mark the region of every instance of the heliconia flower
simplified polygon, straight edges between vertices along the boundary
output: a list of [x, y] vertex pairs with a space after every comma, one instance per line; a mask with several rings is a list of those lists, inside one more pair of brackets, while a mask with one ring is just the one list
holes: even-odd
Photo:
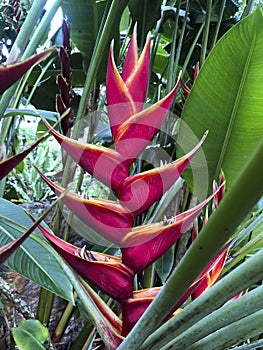
[[206, 137], [207, 133], [206, 133], [196, 147], [187, 154], [179, 159], [173, 162], [160, 167], [149, 170], [126, 178], [122, 183], [119, 189], [118, 196], [122, 204], [128, 208], [132, 212], [135, 217], [142, 213], [161, 197], [176, 181], [187, 166], [190, 161], [200, 148]]
[[[51, 131], [57, 140], [70, 156], [89, 173], [117, 192], [121, 182], [128, 176], [129, 169], [132, 163], [145, 148], [157, 132], [167, 113], [173, 100], [179, 85], [179, 79], [175, 88], [164, 98], [148, 108], [142, 110], [144, 100], [148, 81], [148, 70], [150, 50], [150, 43], [149, 39], [139, 60], [134, 53], [137, 47], [134, 34], [126, 59], [124, 66], [124, 81], [117, 70], [113, 57], [112, 48], [109, 59], [107, 78], [107, 98], [109, 115], [115, 147], [115, 151], [101, 146], [87, 144], [83, 145], [76, 141], [68, 139], [62, 135], [55, 131]], [[64, 107], [61, 99], [60, 103], [62, 111]], [[132, 61], [136, 67], [131, 67]], [[138, 93], [138, 90], [143, 92]]]
[[[192, 295], [193, 300], [200, 296], [203, 292], [214, 284], [220, 279], [221, 275], [230, 247], [230, 243], [225, 246], [221, 252], [213, 259], [207, 267], [210, 271], [203, 277], [202, 281]], [[216, 210], [217, 207], [220, 201], [223, 199], [225, 190], [225, 178], [222, 170], [219, 177], [219, 186], [215, 180], [213, 183], [213, 194], [212, 211]], [[194, 241], [198, 234], [198, 229], [195, 225], [192, 234], [192, 241]], [[209, 219], [208, 212], [208, 208], [207, 206], [203, 222], [203, 227]], [[202, 273], [203, 276], [205, 270]]]
[[215, 210], [220, 202], [223, 198], [225, 193], [225, 186], [222, 186], [220, 191], [217, 191], [218, 187], [221, 186], [222, 183], [225, 183], [225, 177], [223, 172], [222, 169], [219, 175], [219, 186], [216, 181], [213, 181], [213, 190], [215, 194], [214, 193], [213, 205], [212, 207], [213, 211]]
[[222, 306], [225, 306], [232, 302], [233, 301], [234, 301], [241, 297], [247, 293], [247, 290], [244, 290], [242, 291], [228, 301]]
[[193, 208], [176, 216], [167, 222], [157, 223], [147, 225], [133, 228], [131, 232], [125, 235], [125, 236], [121, 243], [122, 259], [123, 263], [130, 268], [136, 273], [142, 270], [151, 264], [166, 252], [181, 236], [195, 220], [202, 210], [213, 197], [213, 193], [205, 200]]
[[102, 146], [91, 144], [84, 144], [64, 136], [53, 129], [51, 127], [48, 123], [45, 123], [47, 127], [62, 147], [83, 169], [114, 190], [117, 191], [121, 183], [128, 175], [129, 168], [132, 162], [127, 160], [114, 150]]
[[[171, 92], [162, 99], [151, 106], [145, 109], [138, 113], [131, 116], [119, 126], [118, 131], [114, 140], [116, 152], [117, 151], [128, 159], [136, 159], [149, 143], [158, 131], [167, 114], [170, 107], [173, 101], [179, 85], [179, 79], [176, 85]], [[117, 107], [122, 110], [121, 106]]]
[[108, 109], [114, 142], [120, 125], [131, 116], [141, 111], [145, 100], [149, 73], [150, 51], [150, 39], [148, 36], [143, 52], [138, 60], [138, 49], [136, 37], [136, 28], [133, 33], [126, 57], [123, 66], [122, 75], [121, 77], [114, 62], [113, 51], [113, 45], [111, 45], [108, 62], [108, 66], [106, 80]]
[[40, 53], [35, 55], [23, 61], [15, 63], [5, 66], [0, 66], [0, 94], [1, 94], [6, 90], [26, 73], [29, 69], [37, 64], [42, 60], [46, 58], [53, 52], [54, 52], [54, 48], [43, 51], [44, 52]]
[[86, 290], [87, 293], [94, 305], [97, 309], [97, 314], [94, 320], [94, 323], [98, 332], [101, 336], [108, 350], [116, 350], [125, 338], [121, 335], [122, 327], [122, 322], [119, 318], [110, 308], [98, 294], [82, 279], [77, 276], [80, 281]]
[[205, 271], [202, 272], [203, 277], [202, 280], [195, 290], [191, 295], [192, 299], [193, 300], [200, 296], [205, 290], [209, 288], [213, 285], [220, 279], [223, 268], [226, 260], [230, 245], [227, 245], [210, 263], [207, 267], [206, 270], [210, 270], [205, 275]]
[[122, 321], [106, 303], [94, 290], [85, 280], [81, 280], [81, 282], [86, 290], [88, 294], [94, 303], [103, 315], [110, 323], [111, 325], [119, 335], [121, 334], [122, 330]]
[[[84, 199], [80, 196], [68, 191], [62, 199], [63, 203], [77, 216], [85, 223], [90, 226], [104, 237], [114, 243], [118, 244], [126, 233], [129, 232], [132, 225], [133, 217], [125, 208], [118, 203], [113, 201], [98, 199]], [[64, 189], [54, 183], [45, 176], [39, 171], [41, 176], [54, 192], [58, 195], [64, 192]]]
[[[134, 326], [156, 296], [158, 294], [162, 287], [155, 287], [142, 290], [134, 291], [132, 297], [122, 303], [122, 314], [123, 322], [122, 335], [126, 336]], [[224, 250], [218, 254], [218, 255], [202, 272], [196, 279], [184, 294], [175, 304], [171, 310], [168, 318], [173, 317], [175, 311], [179, 309], [188, 298], [194, 294], [196, 290], [200, 290], [199, 288], [202, 284], [205, 279], [206, 281], [206, 276], [216, 269], [218, 262], [221, 258], [222, 254], [225, 250]]]
[[47, 135], [44, 135], [40, 138], [30, 146], [21, 152], [11, 157], [0, 162], [0, 180], [2, 179], [14, 168], [30, 153], [31, 153], [33, 149], [37, 147], [39, 143], [43, 141], [46, 136]]
[[58, 84], [60, 94], [56, 96], [56, 108], [59, 113], [64, 116], [61, 122], [61, 126], [63, 134], [66, 135], [70, 129], [73, 125], [74, 114], [73, 110], [71, 106], [71, 102], [73, 94], [73, 90], [71, 89], [70, 78], [70, 56], [71, 50], [69, 33], [69, 29], [66, 21], [64, 20], [62, 24], [62, 30], [63, 46], [60, 47], [59, 54], [61, 65], [61, 74], [57, 76], [57, 86]]
[[38, 227], [42, 233], [50, 242], [56, 251], [77, 271], [90, 282], [113, 298], [119, 301], [122, 301], [132, 296], [133, 281], [134, 275], [132, 270], [127, 267], [121, 262], [121, 258], [114, 256], [86, 250], [85, 247], [81, 249], [64, 241], [51, 233], [42, 226], [40, 224]]
[[162, 287], [154, 287], [156, 288], [151, 288], [135, 291], [133, 292], [133, 296], [122, 303], [122, 315], [123, 323], [122, 332], [122, 336], [126, 337], [131, 330], [138, 321], [159, 292]]

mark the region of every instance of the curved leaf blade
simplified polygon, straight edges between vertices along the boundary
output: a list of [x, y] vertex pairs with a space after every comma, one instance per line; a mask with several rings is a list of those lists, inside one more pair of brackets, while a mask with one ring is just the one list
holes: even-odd
[[[69, 301], [73, 302], [72, 286], [61, 267], [53, 255], [42, 246], [41, 243], [42, 238], [38, 237], [33, 233], [15, 252], [7, 261], [6, 265], [18, 273], [65, 299]], [[32, 221], [26, 214], [23, 209], [3, 199], [0, 199], [0, 210], [1, 214], [0, 221], [0, 246], [3, 246], [15, 239], [25, 232], [25, 227], [28, 228], [32, 226]], [[10, 221], [3, 218], [4, 217], [10, 219]], [[37, 230], [34, 232], [41, 232]]]
[[[263, 108], [263, 62], [262, 58], [263, 46], [263, 16], [259, 7], [255, 12], [241, 21], [222, 37], [208, 57], [197, 78], [183, 110], [182, 119], [191, 129], [198, 138], [205, 130], [209, 129], [209, 134], [203, 148], [207, 161], [209, 173], [209, 182], [211, 187], [213, 179], [217, 178], [221, 168], [225, 171], [228, 186], [231, 185], [262, 138], [263, 132], [262, 114]], [[180, 139], [179, 144], [190, 143], [186, 138], [184, 127], [179, 131]], [[190, 172], [185, 172], [184, 176], [192, 186], [192, 178]]]

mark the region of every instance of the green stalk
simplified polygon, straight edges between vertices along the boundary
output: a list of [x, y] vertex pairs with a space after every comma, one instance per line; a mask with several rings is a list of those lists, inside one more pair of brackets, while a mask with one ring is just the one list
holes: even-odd
[[187, 252], [169, 279], [160, 292], [119, 348], [119, 350], [127, 350], [139, 348], [145, 340], [158, 326], [169, 313], [173, 306], [182, 296], [198, 276], [229, 239], [237, 227], [246, 217], [253, 207], [261, 197], [263, 192], [263, 181], [258, 172], [261, 168], [263, 163], [263, 139], [255, 152], [223, 199], [217, 209], [212, 215], [193, 244]]
[[52, 0], [52, 4], [48, 10], [44, 15], [40, 22], [34, 30], [32, 34], [32, 36], [30, 40], [29, 45], [27, 45], [22, 57], [24, 59], [31, 56], [35, 51], [39, 45], [42, 39], [46, 33], [50, 25], [50, 23], [59, 8], [62, 4], [63, 0]]
[[231, 270], [237, 265], [242, 262], [245, 258], [251, 254], [253, 254], [257, 249], [261, 249], [263, 245], [263, 233], [257, 235], [250, 241], [245, 245], [236, 253], [234, 254], [237, 256], [234, 256], [232, 261], [225, 267], [223, 272], [224, 274]]
[[207, 52], [208, 40], [209, 35], [210, 21], [212, 9], [212, 0], [207, 0], [206, 15], [205, 22], [205, 26], [203, 34], [203, 40], [201, 49], [200, 62], [200, 67], [202, 66], [205, 60]]
[[[10, 53], [10, 57], [16, 56], [17, 50], [22, 53], [22, 59], [27, 58], [33, 54], [38, 46], [51, 20], [62, 2], [62, 0], [55, 0], [52, 5], [50, 9], [44, 16], [35, 29], [35, 27], [42, 13], [47, 0], [35, 0], [28, 14], [14, 43]], [[0, 102], [0, 119], [4, 114], [9, 105], [11, 100], [15, 94], [18, 83], [14, 83], [2, 96]], [[3, 122], [1, 126], [0, 135], [1, 135], [0, 142], [0, 149], [2, 145], [3, 146], [11, 124], [12, 120], [11, 118], [6, 118]], [[3, 195], [5, 184], [5, 178], [0, 183], [0, 197], [4, 196]], [[33, 35], [30, 41], [29, 40], [33, 32]]]
[[26, 102], [26, 107], [28, 106], [36, 90], [43, 77], [49, 68], [52, 63], [53, 63], [55, 59], [53, 57], [52, 59], [48, 61], [48, 62], [45, 66], [41, 71], [41, 72], [38, 77], [29, 95]]
[[182, 68], [182, 78], [186, 70], [191, 57], [194, 50], [201, 34], [204, 28], [205, 24], [205, 22], [203, 22], [199, 29], [197, 34], [192, 44], [184, 61], [184, 64]]
[[183, 44], [184, 35], [187, 21], [189, 8], [190, 1], [188, 0], [186, 4], [185, 15], [183, 22], [183, 23], [179, 40], [177, 49], [175, 61], [173, 75], [173, 84], [175, 84], [177, 79], [177, 73], [179, 64], [179, 60], [181, 55], [181, 52]]
[[[48, 0], [35, 0], [33, 3], [31, 8], [29, 12], [14, 43], [9, 55], [10, 59], [17, 56], [17, 54], [22, 54], [26, 47], [31, 45], [31, 43], [28, 43], [30, 37], [34, 29], [47, 1]], [[15, 84], [6, 91], [2, 96], [0, 102], [0, 118], [2, 117], [15, 91], [17, 85]], [[10, 122], [4, 122], [1, 129], [1, 133], [0, 146], [4, 145], [3, 144], [9, 128]]]
[[[115, 17], [115, 13], [118, 7], [123, 0], [113, 0], [110, 7], [106, 20], [102, 29], [100, 37], [98, 37], [98, 42], [96, 42], [92, 57], [90, 63], [87, 73], [86, 79], [77, 114], [75, 120], [75, 124], [72, 135], [73, 140], [78, 138], [81, 126], [80, 120], [85, 115], [92, 87], [95, 80], [98, 69], [102, 58], [103, 52], [108, 41], [112, 26], [114, 22]], [[69, 176], [70, 172], [70, 168], [72, 161], [70, 157], [67, 157], [62, 180], [62, 186], [66, 186]]]
[[[173, 339], [163, 347], [161, 348], [164, 350], [168, 349], [172, 347], [177, 350], [184, 350], [189, 346], [224, 327], [225, 327], [254, 313], [262, 309], [263, 307], [263, 286], [257, 288], [236, 300], [231, 302], [210, 314], [205, 317], [177, 337]], [[157, 349], [156, 347], [153, 347], [152, 350]]]
[[86, 350], [90, 349], [90, 345], [91, 346], [96, 334], [96, 330], [92, 324], [87, 321], [80, 332], [77, 337], [74, 341], [74, 343], [70, 346], [69, 350]]
[[60, 265], [70, 281], [73, 287], [82, 303], [82, 305], [89, 315], [91, 321], [95, 326], [98, 332], [104, 341], [109, 341], [109, 334], [110, 330], [108, 328], [108, 322], [105, 318], [101, 313], [87, 293], [84, 287], [75, 274], [71, 268], [64, 260], [47, 242], [42, 239], [37, 240], [39, 239], [35, 239], [40, 242], [42, 246], [46, 248], [55, 258]]
[[43, 325], [47, 326], [49, 323], [51, 313], [53, 305], [54, 297], [54, 293], [51, 292], [42, 287], [40, 291], [38, 307], [37, 314], [37, 318]]
[[[159, 349], [170, 341], [179, 337], [190, 329], [201, 320], [223, 305], [223, 304], [242, 291], [247, 289], [252, 285], [256, 283], [263, 278], [263, 251], [261, 250], [256, 254], [234, 270], [195, 300], [189, 304], [181, 311], [155, 331], [145, 342], [142, 346], [140, 350], [154, 350]], [[255, 306], [250, 305], [251, 308]]]
[[[71, 315], [74, 307], [73, 303], [69, 302], [68, 303], [61, 317], [52, 337], [52, 341], [55, 343], [57, 343], [61, 338], [68, 322]], [[77, 296], [75, 292], [74, 293], [74, 301], [76, 300]]]
[[252, 342], [248, 344], [244, 344], [244, 345], [233, 348], [232, 350], [250, 350], [261, 349], [263, 346], [263, 339], [259, 340]]
[[[84, 88], [80, 102], [80, 103], [76, 117], [75, 121], [76, 125], [85, 114], [87, 107], [92, 86], [94, 81], [102, 58], [102, 54], [107, 43], [115, 17], [115, 13], [118, 7], [123, 0], [113, 0], [109, 10], [108, 15], [103, 28], [101, 32], [101, 35], [99, 40], [95, 47], [91, 60], [87, 73], [87, 77], [85, 83]], [[74, 128], [73, 137], [74, 138], [78, 137], [79, 132], [78, 128]]]
[[154, 264], [153, 264], [149, 266], [144, 270], [143, 280], [142, 278], [142, 284], [143, 288], [152, 288], [154, 284], [154, 279], [155, 273]]
[[[175, 55], [176, 43], [178, 28], [179, 15], [181, 4], [181, 0], [179, 0], [177, 5], [175, 19], [175, 25], [172, 38], [170, 55], [169, 59], [168, 70], [168, 77], [166, 90], [166, 94], [170, 92], [172, 89], [174, 85], [174, 80], [175, 64]], [[177, 67], [176, 70], [177, 72]]]
[[241, 19], [242, 19], [251, 13], [255, 5], [255, 0], [247, 0], [246, 3], [245, 8], [242, 14]]
[[215, 30], [213, 41], [211, 46], [211, 50], [214, 47], [217, 41], [220, 27], [222, 20], [225, 6], [226, 2], [226, 0], [222, 0], [221, 2], [221, 6], [219, 12], [218, 19]]
[[248, 338], [252, 338], [258, 335], [263, 332], [263, 321], [262, 323], [263, 315], [263, 309], [252, 314], [234, 323], [223, 328], [201, 340], [191, 346], [183, 349], [188, 350], [207, 350], [205, 349], [214, 350], [224, 350], [228, 348], [236, 343], [240, 343], [247, 340]]
[[[46, 4], [47, 0], [34, 0], [31, 7], [21, 28], [14, 43], [10, 52], [9, 57], [12, 59], [17, 56], [17, 50], [19, 50], [19, 53], [22, 55], [25, 49], [29, 46], [31, 46], [31, 42], [29, 42], [29, 40], [38, 21], [41, 15]], [[10, 59], [9, 58], [7, 62], [8, 64]]]

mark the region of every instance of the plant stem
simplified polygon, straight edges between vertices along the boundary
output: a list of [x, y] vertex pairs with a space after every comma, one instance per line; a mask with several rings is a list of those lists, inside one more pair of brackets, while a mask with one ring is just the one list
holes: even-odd
[[202, 66], [205, 60], [207, 54], [207, 50], [209, 33], [210, 25], [210, 21], [212, 9], [212, 0], [207, 0], [206, 15], [205, 22], [205, 26], [203, 34], [203, 40], [201, 49], [200, 62], [200, 67]]
[[172, 38], [171, 45], [170, 55], [169, 59], [168, 70], [168, 75], [167, 73], [168, 78], [167, 81], [166, 94], [169, 93], [172, 89], [174, 85], [174, 78], [173, 80], [175, 70], [175, 68], [177, 72], [177, 68], [175, 64], [175, 53], [177, 37], [178, 29], [179, 14], [181, 5], [181, 0], [179, 0], [177, 5], [175, 19], [175, 25]]
[[246, 3], [245, 8], [242, 14], [241, 19], [242, 19], [251, 13], [255, 5], [255, 0], [247, 0]]
[[205, 24], [205, 22], [203, 22], [198, 31], [192, 44], [184, 61], [184, 64], [182, 68], [182, 78], [186, 70], [191, 57], [194, 50], [201, 34], [204, 28]]
[[217, 41], [220, 27], [222, 20], [225, 7], [226, 1], [227, 0], [222, 0], [221, 3], [220, 11], [219, 12], [218, 19], [215, 30], [213, 41], [211, 46], [211, 50], [214, 47]]
[[[262, 176], [259, 176], [259, 169], [262, 169], [263, 159], [263, 139], [255, 152], [227, 193], [215, 212], [212, 215], [208, 221], [169, 279], [160, 292], [119, 348], [119, 350], [128, 350], [138, 348], [145, 340], [158, 326], [169, 313], [172, 308], [193, 282], [196, 278], [216, 255], [219, 251], [229, 239], [235, 230], [248, 214], [261, 197], [263, 192], [263, 185]], [[193, 262], [199, 262], [194, 264]]]
[[[56, 343], [60, 340], [63, 333], [71, 315], [74, 307], [73, 303], [69, 302], [66, 307], [61, 317], [52, 337], [52, 341], [55, 343]], [[74, 300], [76, 300], [77, 296], [75, 292], [74, 293]]]
[[205, 350], [209, 348], [209, 350], [224, 350], [228, 348], [236, 343], [240, 343], [254, 337], [258, 336], [263, 330], [263, 325], [262, 321], [263, 317], [263, 310], [260, 310], [248, 316], [231, 324], [204, 338], [187, 348], [187, 350]]
[[[115, 13], [118, 7], [123, 0], [113, 0], [110, 7], [106, 20], [103, 27], [101, 31], [101, 35], [97, 37], [98, 41], [96, 43], [87, 73], [86, 79], [77, 114], [75, 119], [75, 123], [72, 135], [72, 139], [77, 139], [82, 125], [81, 125], [80, 121], [85, 115], [87, 111], [87, 107], [92, 87], [94, 83], [96, 76], [102, 57], [103, 52], [108, 41], [110, 36], [111, 28], [115, 18]], [[69, 178], [70, 172], [70, 168], [72, 161], [70, 157], [67, 157], [62, 180], [62, 186], [66, 186]]]
[[[209, 314], [188, 328], [176, 337], [172, 338], [171, 336], [173, 332], [168, 332], [171, 334], [163, 334], [162, 343], [166, 345], [161, 348], [164, 350], [173, 346], [178, 350], [184, 350], [189, 346], [224, 327], [228, 326], [237, 321], [262, 309], [263, 305], [263, 301], [262, 297], [263, 293], [263, 286], [261, 286], [234, 301], [233, 301]], [[160, 349], [161, 344], [155, 344], [155, 346], [150, 348], [153, 350]], [[168, 343], [167, 339], [164, 335], [168, 335], [170, 342]], [[207, 308], [205, 304], [203, 308]]]
[[184, 35], [187, 21], [190, 2], [189, 0], [188, 0], [186, 4], [185, 14], [182, 27], [177, 49], [176, 55], [174, 68], [173, 75], [173, 84], [177, 83], [176, 82], [177, 77], [178, 73], [177, 70], [178, 72], [179, 61], [181, 54], [183, 43]]
[[44, 15], [40, 22], [34, 30], [31, 37], [30, 42], [27, 46], [22, 56], [23, 60], [24, 59], [31, 56], [35, 51], [38, 47], [43, 37], [46, 33], [50, 25], [50, 23], [59, 8], [62, 4], [63, 0], [53, 0], [51, 5]]
[[[35, 0], [33, 3], [31, 8], [26, 18], [16, 39], [13, 45], [9, 55], [9, 61], [11, 61], [24, 51], [27, 46], [31, 47], [31, 43], [28, 44], [29, 39], [32, 34], [34, 27], [35, 27], [47, 1], [48, 0]], [[10, 101], [14, 94], [17, 85], [15, 84], [6, 91], [2, 96], [0, 102], [0, 119], [3, 115]], [[9, 128], [10, 122], [6, 122], [4, 121], [1, 129], [1, 133], [0, 146], [3, 145]], [[5, 124], [7, 123], [7, 127]]]
[[[35, 30], [34, 29], [42, 13], [47, 0], [35, 0], [28, 14], [14, 43], [9, 56], [12, 61], [12, 57], [17, 56], [17, 52], [22, 53], [22, 59], [28, 58], [31, 54], [32, 55], [38, 46], [51, 20], [62, 2], [62, 0], [55, 0], [52, 5], [50, 9], [44, 16], [40, 22]], [[2, 96], [0, 102], [0, 119], [4, 114], [9, 105], [11, 100], [15, 94], [18, 83], [14, 83]], [[2, 145], [3, 146], [11, 124], [13, 118], [5, 118], [2, 123], [0, 133], [0, 149]], [[2, 197], [4, 192], [5, 183], [5, 179], [0, 180], [0, 197]], [[33, 32], [33, 35], [30, 41], [29, 40]]]
[[152, 265], [148, 266], [144, 271], [144, 272], [142, 283], [144, 289], [153, 287], [154, 281], [154, 277], [155, 271], [153, 263]]
[[92, 343], [96, 334], [96, 330], [94, 326], [90, 323], [89, 324], [88, 320], [78, 335], [76, 340], [74, 342], [70, 347], [69, 350], [79, 350], [90, 349], [90, 347], [89, 347]]
[[37, 313], [37, 318], [43, 325], [47, 326], [49, 322], [50, 317], [53, 305], [54, 298], [54, 294], [44, 288], [41, 288], [40, 292], [38, 308]]

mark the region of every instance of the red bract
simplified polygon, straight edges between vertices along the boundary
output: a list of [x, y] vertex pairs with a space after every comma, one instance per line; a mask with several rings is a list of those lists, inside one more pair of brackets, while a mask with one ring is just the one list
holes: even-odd
[[71, 104], [73, 93], [70, 82], [70, 55], [71, 51], [69, 33], [69, 29], [66, 21], [64, 20], [62, 24], [62, 29], [63, 45], [64, 46], [60, 47], [59, 53], [61, 65], [61, 74], [57, 76], [57, 82], [59, 89], [60, 94], [56, 96], [56, 108], [59, 113], [64, 116], [61, 122], [61, 127], [64, 135], [66, 135], [70, 129], [73, 125], [74, 113]]
[[132, 287], [134, 275], [132, 271], [129, 268], [122, 264], [121, 259], [117, 257], [105, 254], [93, 252], [89, 252], [88, 250], [78, 248], [64, 241], [52, 234], [42, 226], [40, 224], [39, 228], [45, 237], [49, 240], [56, 251], [72, 266], [89, 281], [116, 300], [122, 301], [130, 297], [132, 292]]
[[[193, 300], [200, 296], [205, 290], [209, 288], [219, 280], [221, 276], [222, 270], [224, 266], [229, 249], [229, 245], [228, 245], [214, 258], [208, 266], [202, 273], [201, 275], [203, 276], [201, 282], [192, 294], [192, 298]], [[205, 273], [207, 269], [208, 271], [209, 272]]]
[[34, 224], [22, 235], [13, 241], [0, 248], [0, 265], [2, 265], [15, 251], [29, 236], [33, 231], [37, 228], [38, 224]]
[[123, 181], [118, 192], [118, 196], [123, 205], [127, 207], [132, 212], [134, 216], [137, 216], [146, 210], [164, 194], [176, 181], [187, 166], [192, 158], [200, 148], [205, 139], [206, 133], [204, 136], [195, 148], [190, 152], [176, 161], [158, 168], [157, 168], [128, 177]]
[[[85, 199], [73, 193], [66, 193], [62, 200], [64, 204], [84, 222], [89, 225], [104, 237], [109, 240], [117, 244], [121, 241], [126, 233], [130, 231], [133, 217], [126, 209], [116, 202], [107, 200], [95, 199]], [[41, 176], [57, 195], [61, 194], [65, 190], [55, 184], [39, 172]]]
[[130, 233], [126, 235], [122, 245], [126, 248], [122, 248], [123, 263], [131, 268], [136, 273], [140, 271], [151, 264], [161, 256], [175, 243], [194, 221], [204, 207], [212, 199], [213, 195], [212, 195], [201, 203], [193, 208], [183, 213], [178, 215], [171, 219], [171, 223], [167, 222], [160, 223], [143, 226], [138, 229], [134, 228]]
[[[122, 335], [126, 336], [137, 322], [142, 315], [146, 310], [155, 297], [159, 292], [161, 288], [157, 287], [155, 288], [151, 288], [134, 292], [132, 298], [125, 300], [122, 304], [123, 324]], [[173, 307], [170, 312], [170, 317], [172, 317], [174, 312], [191, 296], [195, 295], [197, 297], [203, 293], [209, 286], [210, 288], [215, 281], [214, 279], [211, 284], [207, 285], [207, 276], [214, 276], [215, 280], [221, 273], [222, 262], [228, 251], [228, 246], [219, 253], [203, 271], [197, 278], [184, 294], [176, 303]]]
[[48, 57], [54, 50], [55, 49], [50, 49], [35, 55], [23, 61], [12, 64], [5, 66], [1, 66], [0, 69], [0, 95], [19, 79], [32, 67], [37, 64], [42, 60]]
[[[160, 198], [175, 182], [201, 147], [207, 134], [200, 141], [188, 154], [169, 164], [130, 176], [130, 167], [159, 131], [177, 92], [180, 80], [169, 94], [148, 108], [144, 108], [149, 74], [150, 50], [150, 41], [149, 37], [139, 58], [135, 32], [134, 31], [123, 67], [122, 74], [118, 72], [113, 55], [113, 47], [110, 48], [106, 82], [106, 91], [109, 117], [113, 140], [113, 149], [91, 144], [83, 144], [62, 135], [45, 124], [64, 150], [86, 171], [112, 189], [117, 197], [115, 201], [96, 199], [85, 199], [73, 193], [66, 193], [62, 200], [73, 213], [107, 239], [121, 247], [122, 258], [88, 251], [84, 248], [80, 249], [65, 242], [41, 228], [42, 232], [55, 248], [67, 261], [74, 268], [90, 282], [103, 291], [120, 302], [122, 309], [123, 325], [121, 334], [125, 336], [138, 320], [161, 288], [155, 288], [142, 291], [133, 292], [133, 276], [140, 272], [164, 254], [193, 223], [201, 211], [222, 188], [222, 183], [212, 195], [195, 207], [170, 219], [147, 225], [134, 227], [134, 220]], [[209, 275], [213, 281], [220, 275], [223, 259], [228, 252], [224, 251], [212, 261], [176, 304], [170, 314], [195, 293], [200, 293], [211, 284], [208, 280]], [[112, 324], [116, 323], [92, 293], [88, 290], [100, 311]], [[43, 178], [56, 194], [62, 193], [63, 189], [41, 174]], [[120, 323], [117, 319], [116, 330], [120, 336]], [[65, 81], [60, 78], [60, 85], [67, 88]], [[68, 96], [63, 96], [61, 89], [61, 104]]]
[[0, 180], [3, 178], [13, 169], [30, 153], [45, 139], [47, 135], [44, 135], [40, 138], [30, 146], [18, 154], [11, 157], [1, 162], [0, 163]]
[[129, 168], [131, 163], [114, 150], [101, 146], [90, 144], [84, 144], [64, 136], [54, 130], [46, 123], [46, 125], [56, 139], [67, 153], [86, 171], [108, 186], [109, 186], [115, 191], [117, 191], [120, 184], [128, 175]]
[[116, 137], [119, 132], [119, 128], [125, 120], [126, 120], [131, 116], [141, 111], [145, 100], [148, 82], [150, 55], [150, 40], [148, 39], [139, 60], [138, 59], [138, 50], [136, 38], [136, 31], [134, 31], [123, 66], [122, 77], [118, 72], [117, 68], [114, 61], [113, 52], [113, 46], [111, 46], [109, 57], [106, 81], [107, 89], [106, 94], [107, 92], [108, 109], [112, 131], [114, 142]]

